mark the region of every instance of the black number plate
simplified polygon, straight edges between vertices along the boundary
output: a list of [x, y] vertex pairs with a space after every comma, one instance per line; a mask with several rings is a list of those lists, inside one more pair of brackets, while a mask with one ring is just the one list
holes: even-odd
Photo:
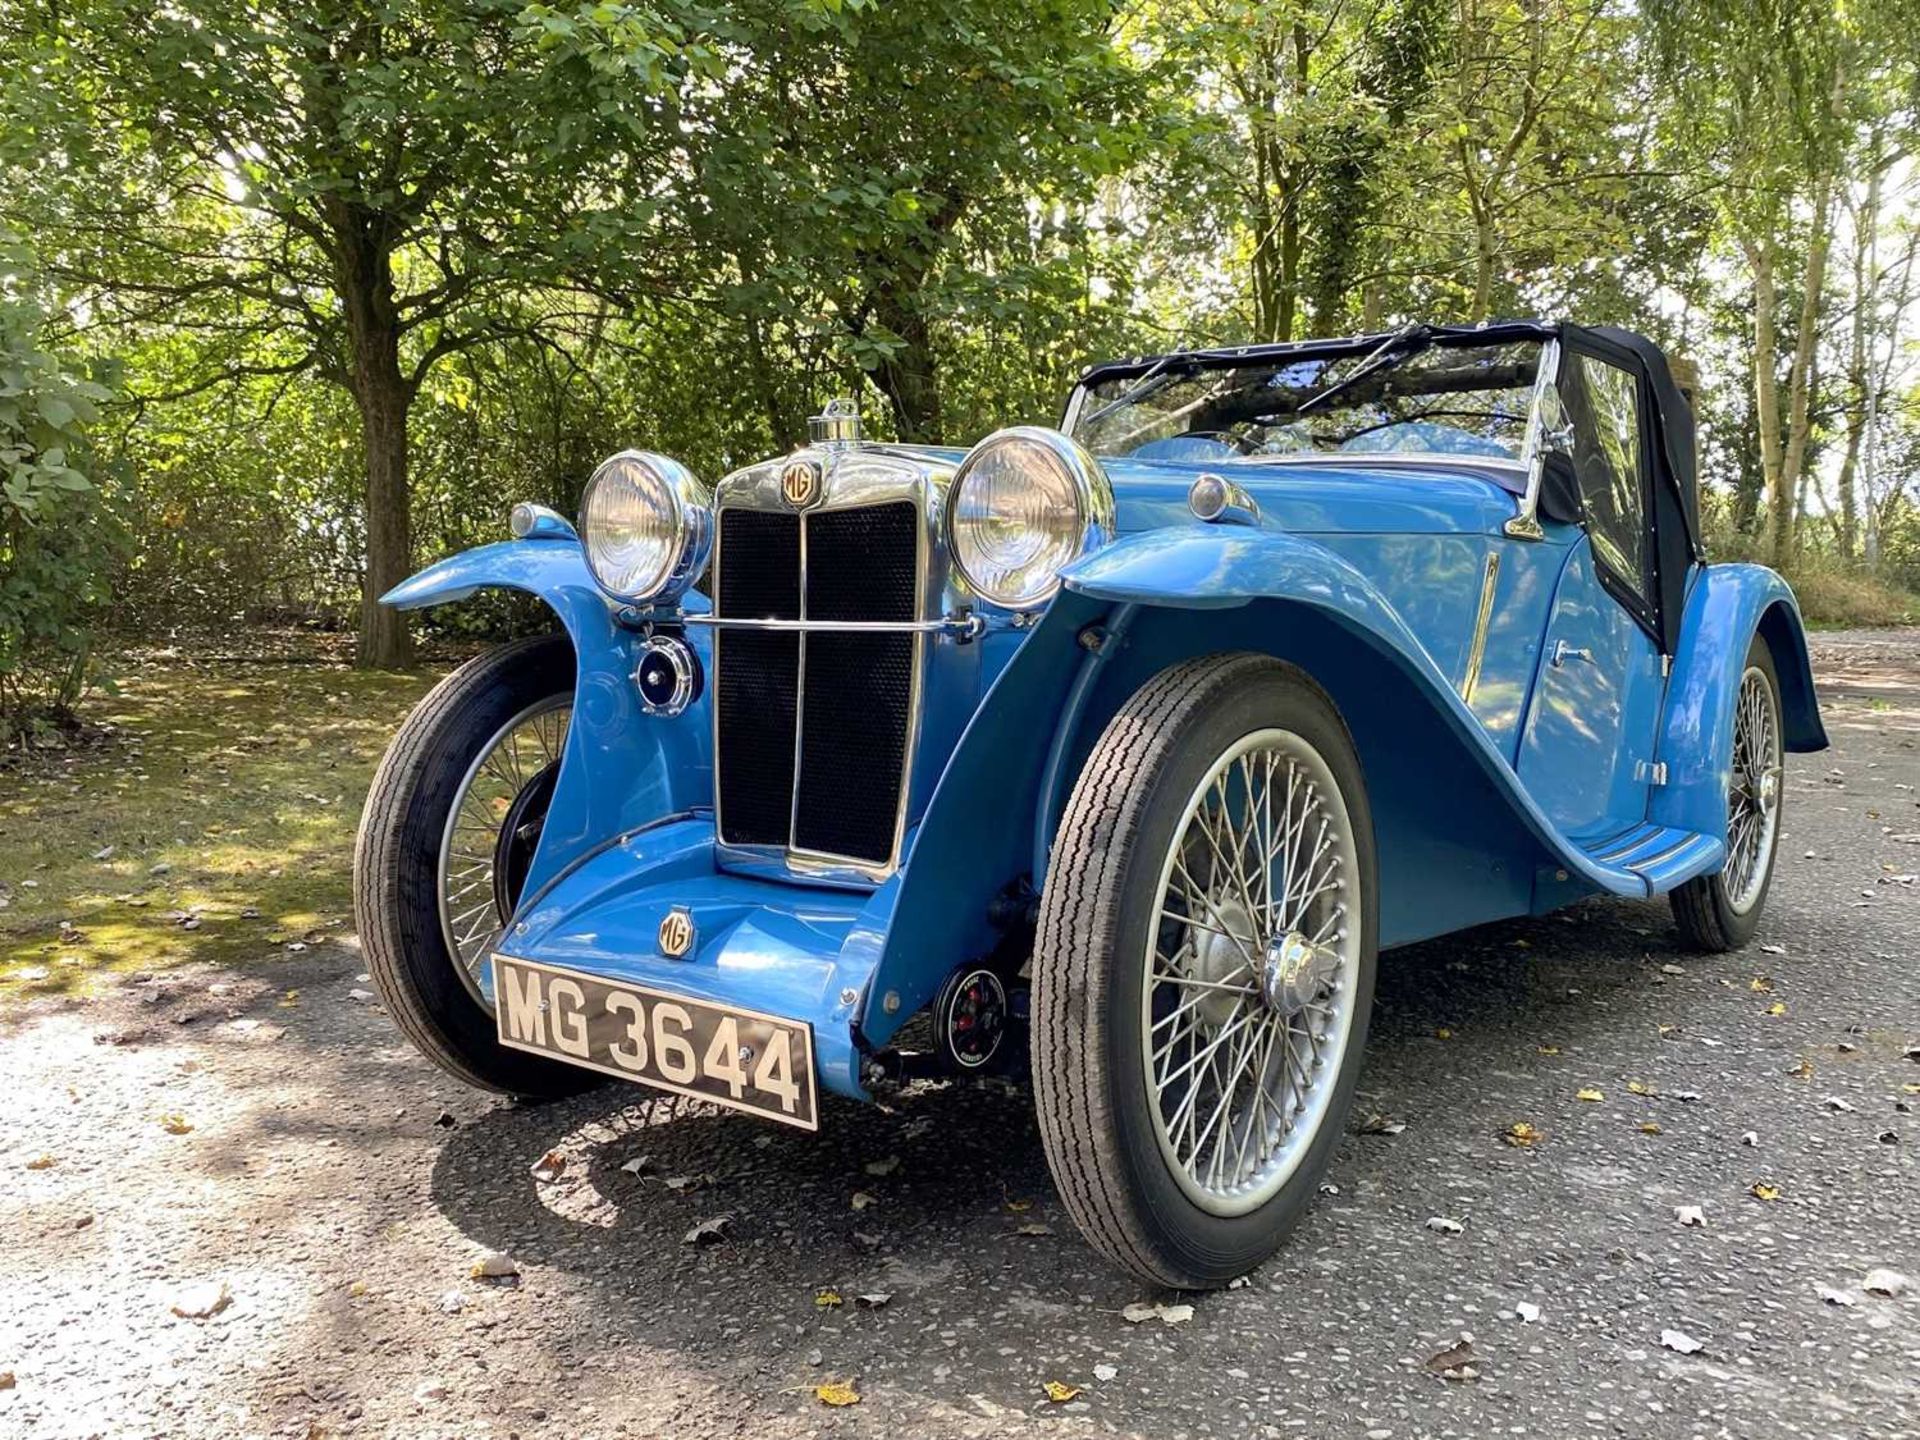
[[496, 955], [493, 966], [500, 1043], [658, 1088], [750, 1112], [812, 1131], [818, 1126], [810, 1026], [798, 1022], [635, 986], [618, 984], [585, 974]]

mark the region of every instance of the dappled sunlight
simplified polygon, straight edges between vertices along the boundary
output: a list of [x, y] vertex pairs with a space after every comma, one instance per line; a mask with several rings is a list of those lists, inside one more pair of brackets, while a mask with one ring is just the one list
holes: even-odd
[[98, 745], [39, 757], [25, 772], [0, 776], [0, 998], [93, 994], [106, 974], [159, 970], [193, 958], [240, 965], [283, 947], [305, 947], [344, 929], [350, 908], [349, 859], [361, 802], [377, 760], [403, 715], [435, 677], [361, 673], [330, 665], [205, 665], [174, 658], [135, 665], [97, 710], [103, 731]]

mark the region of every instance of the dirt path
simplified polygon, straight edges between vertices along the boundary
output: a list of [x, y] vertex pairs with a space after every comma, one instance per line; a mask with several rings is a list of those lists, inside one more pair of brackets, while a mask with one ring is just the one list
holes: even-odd
[[[1833, 750], [1793, 768], [1782, 871], [1759, 947], [1716, 962], [1677, 954], [1664, 906], [1592, 902], [1563, 917], [1494, 926], [1387, 958], [1361, 1105], [1407, 1128], [1347, 1140], [1323, 1198], [1292, 1243], [1243, 1288], [1200, 1299], [1188, 1324], [1127, 1324], [1119, 1310], [1149, 1296], [1093, 1259], [1054, 1200], [1024, 1095], [1002, 1088], [930, 1088], [889, 1111], [833, 1106], [817, 1139], [714, 1113], [655, 1114], [638, 1091], [611, 1087], [559, 1106], [526, 1110], [460, 1090], [406, 1049], [363, 985], [350, 940], [244, 968], [198, 964], [125, 980], [97, 999], [34, 1001], [0, 1038], [0, 1296], [0, 1436], [739, 1436], [1139, 1433], [1157, 1436], [1691, 1435], [1895, 1436], [1920, 1430], [1920, 1293], [1885, 1299], [1859, 1289], [1875, 1266], [1920, 1274], [1913, 1046], [1920, 1043], [1919, 890], [1920, 684], [1920, 631], [1817, 636]], [[1423, 1362], [1471, 1332], [1480, 1378], [1450, 1383]], [[474, 1280], [468, 1268], [487, 1249], [514, 1257], [516, 1280]], [[729, 1238], [708, 1249], [682, 1243], [691, 1226], [730, 1214]], [[1546, 1133], [1532, 1151], [1502, 1146], [1499, 1132], [1524, 1119]], [[813, 1387], [850, 1379], [862, 1403], [832, 1411]], [[1049, 1379], [1085, 1388], [1066, 1405], [1045, 1400]], [[1674, 1206], [1701, 1205], [1705, 1227], [1677, 1226]], [[1669, 1329], [1701, 1342], [1691, 1355], [1662, 1346]]]

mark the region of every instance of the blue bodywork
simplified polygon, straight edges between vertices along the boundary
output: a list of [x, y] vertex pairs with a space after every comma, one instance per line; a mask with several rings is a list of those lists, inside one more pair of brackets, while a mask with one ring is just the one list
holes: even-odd
[[[539, 595], [564, 625], [579, 661], [575, 709], [548, 821], [517, 913], [498, 947], [513, 955], [807, 1022], [823, 1086], [864, 1097], [863, 1058], [886, 1045], [954, 969], [1000, 944], [1010, 902], [1044, 887], [1054, 829], [1088, 750], [1125, 699], [1161, 669], [1202, 653], [1249, 649], [1297, 663], [1326, 690], [1351, 728], [1371, 800], [1379, 858], [1381, 944], [1395, 946], [1501, 917], [1544, 912], [1589, 894], [1656, 895], [1723, 863], [1733, 703], [1744, 658], [1756, 634], [1771, 648], [1780, 679], [1788, 750], [1824, 746], [1798, 609], [1784, 581], [1760, 566], [1694, 564], [1686, 575], [1680, 639], [1671, 656], [1602, 589], [1585, 529], [1549, 520], [1537, 540], [1504, 533], [1518, 505], [1514, 467], [1457, 455], [1416, 466], [1359, 455], [1235, 468], [1259, 509], [1257, 524], [1202, 524], [1188, 511], [1188, 492], [1208, 455], [1108, 461], [1117, 507], [1117, 534], [1067, 569], [1061, 590], [1032, 623], [987, 608], [979, 635], [939, 635], [900, 864], [876, 884], [825, 884], [732, 867], [716, 852], [711, 713], [706, 696], [672, 720], [643, 713], [631, 677], [646, 626], [673, 618], [625, 609], [595, 587], [577, 540], [561, 531], [479, 549], [433, 565], [385, 597], [404, 609], [452, 602], [488, 586]], [[699, 938], [691, 956], [670, 960], [655, 948], [660, 921], [676, 905], [691, 910]], [[949, 471], [962, 451], [900, 448], [892, 452]], [[710, 664], [708, 631], [687, 626], [687, 642]]]

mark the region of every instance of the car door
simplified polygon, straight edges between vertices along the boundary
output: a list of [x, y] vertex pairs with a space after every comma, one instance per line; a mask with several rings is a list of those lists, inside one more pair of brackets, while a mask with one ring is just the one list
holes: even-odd
[[1571, 430], [1571, 454], [1582, 510], [1548, 618], [1518, 769], [1531, 794], [1565, 835], [1578, 839], [1605, 837], [1644, 819], [1653, 772], [1655, 731], [1665, 683], [1662, 652], [1657, 641], [1646, 395], [1638, 372], [1576, 350], [1565, 357], [1559, 387]]

